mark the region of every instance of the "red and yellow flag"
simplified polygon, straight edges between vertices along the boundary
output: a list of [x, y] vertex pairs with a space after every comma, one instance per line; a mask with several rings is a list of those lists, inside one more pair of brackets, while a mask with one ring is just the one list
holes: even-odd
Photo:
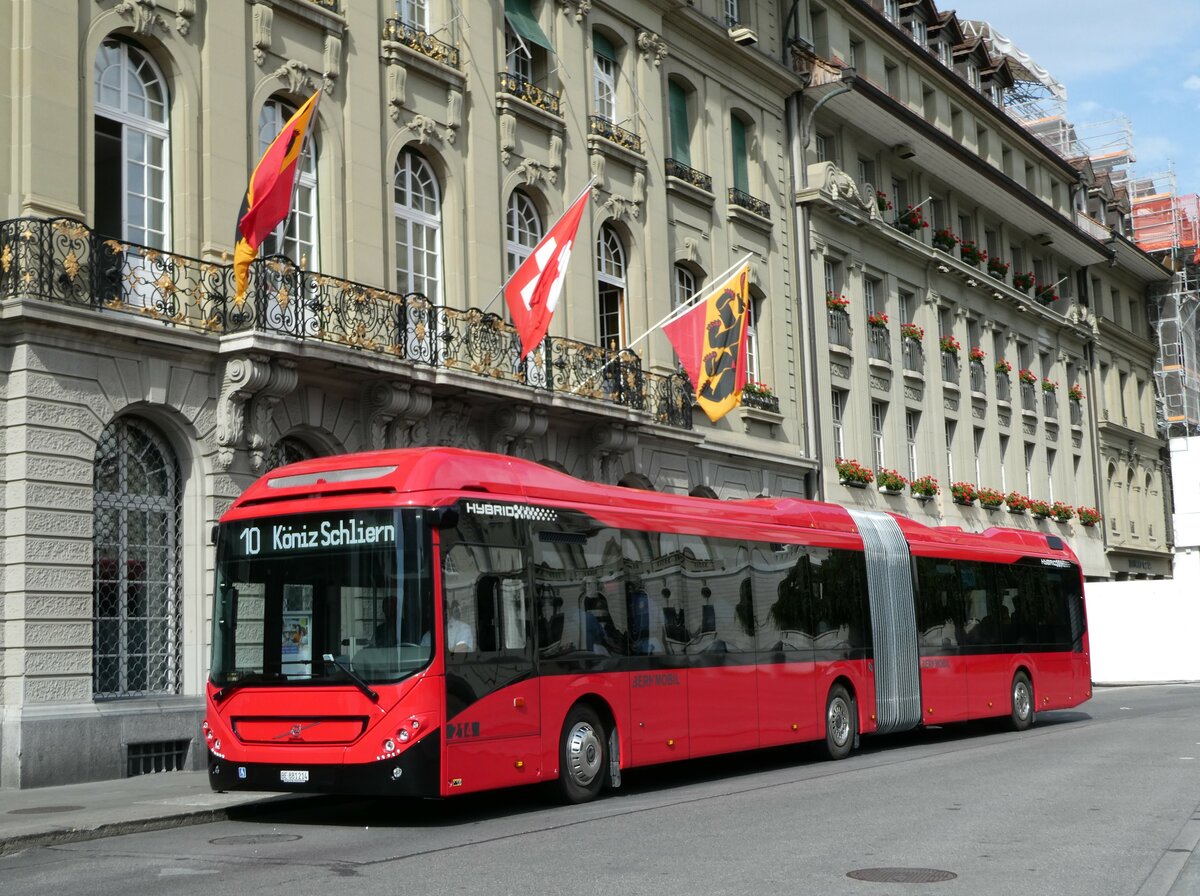
[[696, 401], [714, 423], [741, 403], [742, 390], [747, 381], [746, 358], [749, 295], [748, 290], [749, 264], [745, 263], [726, 281], [689, 309], [662, 326], [695, 388]]
[[239, 214], [235, 237], [234, 269], [235, 279], [235, 303], [241, 305], [245, 300], [250, 262], [256, 257], [259, 246], [288, 214], [301, 152], [314, 117], [320, 91], [318, 90], [292, 116], [266, 150], [252, 174]]

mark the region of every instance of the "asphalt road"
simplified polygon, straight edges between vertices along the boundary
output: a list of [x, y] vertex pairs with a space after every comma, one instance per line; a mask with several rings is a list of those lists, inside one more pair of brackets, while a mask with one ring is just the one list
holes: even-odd
[[[1078, 710], [1043, 714], [1032, 731], [1016, 734], [992, 726], [958, 726], [863, 741], [863, 749], [841, 763], [823, 761], [815, 748], [773, 750], [627, 773], [622, 789], [590, 805], [557, 806], [548, 788], [526, 789], [441, 802], [314, 799], [285, 815], [253, 817], [33, 850], [0, 859], [0, 894], [195, 894], [199, 896], [302, 894], [520, 893], [623, 894], [771, 893], [804, 894], [1022, 894], [1181, 896], [1200, 893], [1200, 856], [1188, 863], [1200, 835], [1200, 685], [1106, 689]], [[875, 882], [861, 877], [947, 878], [936, 882]]]

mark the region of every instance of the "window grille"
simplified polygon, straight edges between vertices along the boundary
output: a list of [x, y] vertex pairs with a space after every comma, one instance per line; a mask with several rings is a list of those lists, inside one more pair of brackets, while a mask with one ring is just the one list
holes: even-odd
[[131, 744], [127, 746], [127, 777], [157, 773], [184, 770], [187, 753], [190, 743], [189, 739]]
[[94, 467], [93, 690], [97, 699], [181, 692], [181, 483], [179, 467], [165, 438], [150, 423], [134, 418], [119, 418], [103, 430]]

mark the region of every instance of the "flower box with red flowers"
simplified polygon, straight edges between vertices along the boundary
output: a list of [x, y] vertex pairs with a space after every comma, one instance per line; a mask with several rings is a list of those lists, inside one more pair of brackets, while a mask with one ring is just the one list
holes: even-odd
[[939, 341], [939, 347], [942, 352], [957, 355], [961, 349], [961, 345], [955, 337], [947, 335], [941, 337]]
[[889, 198], [887, 193], [883, 191], [876, 191], [876, 201], [878, 209], [881, 212], [889, 211], [893, 209], [893, 205]]
[[1012, 364], [1005, 359], [1000, 359], [995, 363], [994, 368], [995, 372], [1004, 376], [1007, 377], [1011, 374]]
[[1051, 507], [1049, 502], [1039, 499], [1028, 499], [1028, 510], [1036, 517], [1043, 519], [1047, 518], [1051, 512]]
[[1005, 503], [1010, 513], [1024, 513], [1029, 509], [1030, 503], [1030, 499], [1018, 492], [1012, 491], [1005, 496]]
[[988, 259], [986, 251], [979, 247], [974, 241], [968, 240], [963, 240], [960, 245], [960, 254], [963, 261], [969, 264], [978, 264]]
[[1051, 508], [1051, 515], [1059, 522], [1067, 522], [1075, 516], [1075, 509], [1070, 505], [1061, 501], [1055, 501]]
[[1102, 520], [1103, 516], [1096, 508], [1080, 506], [1076, 508], [1079, 520], [1082, 525], [1090, 527], [1094, 526]]
[[867, 316], [867, 324], [874, 327], [886, 327], [889, 321], [887, 313], [882, 312], [875, 312]]
[[1041, 388], [1043, 392], [1051, 394], [1056, 393], [1058, 386], [1058, 382], [1047, 379], [1043, 379], [1041, 382]]
[[990, 256], [987, 261], [987, 270], [990, 275], [997, 279], [1004, 279], [1008, 272], [1010, 264], [995, 256]]
[[937, 479], [930, 475], [926, 475], [912, 479], [910, 485], [910, 489], [913, 495], [919, 499], [930, 499], [940, 493], [940, 488]]
[[907, 206], [905, 210], [897, 217], [895, 226], [900, 230], [908, 234], [914, 233], [929, 226], [923, 217], [920, 209]]
[[1027, 292], [1031, 289], [1036, 281], [1033, 272], [1018, 272], [1013, 274], [1013, 284], [1014, 288]]
[[1068, 398], [1074, 401], [1082, 401], [1085, 396], [1080, 384], [1074, 384], [1068, 388]]
[[945, 228], [935, 231], [932, 237], [932, 243], [935, 248], [950, 252], [959, 242], [959, 238], [952, 232], [948, 229]]
[[914, 323], [903, 323], [900, 328], [900, 334], [902, 338], [911, 340], [917, 342], [923, 341], [924, 333], [924, 329]]
[[858, 461], [852, 459], [836, 458], [835, 464], [839, 477], [839, 482], [849, 487], [864, 488], [873, 481], [874, 475], [871, 470], [862, 466]]
[[958, 504], [968, 505], [972, 505], [976, 499], [977, 495], [975, 487], [973, 483], [965, 482], [952, 482], [951, 491], [953, 501]]
[[843, 295], [829, 291], [826, 295], [826, 303], [827, 309], [834, 310], [840, 310], [844, 311], [850, 303], [848, 298]]
[[980, 487], [977, 492], [977, 496], [981, 506], [987, 509], [996, 509], [1003, 505], [1005, 501], [1005, 497], [1004, 493], [998, 490], [986, 487]]
[[1018, 375], [1019, 381], [1024, 384], [1035, 384], [1037, 381], [1037, 376], [1031, 370], [1025, 369], [1021, 369]]
[[1041, 284], [1037, 284], [1035, 291], [1035, 298], [1040, 302], [1047, 305], [1058, 300], [1059, 296], [1055, 293], [1053, 285]]
[[980, 346], [973, 346], [969, 352], [969, 361], [982, 363], [986, 358], [986, 353]]
[[875, 479], [881, 492], [894, 495], [898, 495], [908, 483], [905, 477], [898, 473], [897, 471], [885, 468], [877, 468]]

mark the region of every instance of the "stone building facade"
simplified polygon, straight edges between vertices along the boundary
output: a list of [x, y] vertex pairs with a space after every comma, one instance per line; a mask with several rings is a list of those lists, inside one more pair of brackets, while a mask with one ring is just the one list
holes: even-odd
[[[208, 660], [213, 523], [254, 476], [293, 458], [390, 446], [452, 444], [526, 456], [594, 480], [723, 498], [793, 495], [884, 507], [929, 521], [981, 528], [995, 519], [941, 495], [928, 502], [839, 486], [834, 456], [868, 458], [877, 435], [869, 420], [882, 401], [880, 464], [904, 467], [905, 413], [918, 412], [914, 470], [996, 484], [1001, 472], [1077, 504], [1126, 502], [1139, 556], [1153, 559], [1164, 537], [1154, 432], [1099, 419], [1101, 395], [1140, 407], [1153, 347], [1077, 291], [1097, 277], [1110, 295], [1134, 299], [1159, 272], [1117, 236], [1118, 249], [1080, 227], [1077, 183], [952, 66], [917, 50], [905, 23], [869, 3], [546, 0], [258, 0], [242, 4], [183, 0], [36, 0], [0, 8], [0, 29], [13, 35], [14, 64], [0, 70], [0, 111], [15, 129], [0, 150], [0, 456], [5, 486], [0, 514], [0, 787], [40, 786], [200, 764], [197, 738]], [[744, 255], [751, 256], [751, 377], [769, 387], [714, 425], [694, 410], [670, 346], [660, 332], [625, 348]], [[250, 169], [289, 113], [317, 88], [323, 92], [288, 223], [263, 247], [244, 303], [234, 299], [230, 263], [235, 221]], [[498, 294], [506, 277], [591, 178], [595, 185], [548, 341], [523, 364]], [[903, 234], [873, 194], [879, 188], [899, 202], [902, 183], [911, 203], [935, 192], [950, 224], [969, 217], [980, 239], [995, 231], [1004, 258], [1017, 248], [1078, 288], [1052, 308], [932, 247], [927, 233]], [[1055, 411], [1024, 412], [971, 385], [964, 357], [958, 383], [946, 380], [933, 340], [943, 332], [1062, 382], [1084, 382], [1088, 400], [1077, 423], [1063, 397]], [[1106, 532], [1012, 516], [1004, 521], [1070, 536], [1092, 577], [1112, 576], [1124, 543]], [[865, 323], [868, 306], [926, 327], [923, 366], [909, 369], [896, 328], [882, 341]], [[826, 291], [848, 296], [848, 326], [828, 315]], [[1018, 464], [1025, 444], [1034, 445], [1028, 473]]]

